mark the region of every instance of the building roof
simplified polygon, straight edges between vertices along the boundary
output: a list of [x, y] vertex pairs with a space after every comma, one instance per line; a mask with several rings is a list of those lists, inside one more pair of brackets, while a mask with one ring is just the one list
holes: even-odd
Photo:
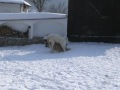
[[31, 6], [29, 3], [23, 0], [0, 0], [0, 3], [11, 3], [24, 4], [30, 6]]

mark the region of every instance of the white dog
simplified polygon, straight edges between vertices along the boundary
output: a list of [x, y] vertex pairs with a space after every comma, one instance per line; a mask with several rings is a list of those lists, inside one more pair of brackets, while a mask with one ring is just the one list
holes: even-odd
[[68, 39], [57, 34], [49, 34], [48, 36], [44, 37], [44, 40], [47, 41], [48, 45], [51, 49], [51, 52], [54, 52], [54, 47], [55, 43], [56, 43], [60, 44], [64, 52], [65, 50], [66, 52], [66, 47], [68, 40]]

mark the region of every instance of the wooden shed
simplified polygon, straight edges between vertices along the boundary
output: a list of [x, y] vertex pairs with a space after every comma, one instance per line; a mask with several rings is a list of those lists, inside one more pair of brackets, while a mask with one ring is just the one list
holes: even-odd
[[106, 42], [120, 42], [120, 1], [118, 0], [69, 0], [68, 11], [68, 29], [67, 31], [69, 40], [72, 41], [89, 41]]

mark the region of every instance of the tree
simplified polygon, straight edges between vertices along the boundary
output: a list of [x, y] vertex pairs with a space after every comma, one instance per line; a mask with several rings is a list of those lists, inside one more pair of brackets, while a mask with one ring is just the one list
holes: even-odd
[[46, 2], [50, 0], [29, 0], [32, 2], [39, 12], [41, 12], [45, 7]]
[[62, 13], [67, 14], [68, 8], [65, 4], [64, 2], [59, 2], [58, 4], [54, 4], [50, 5], [49, 9], [47, 10], [50, 12], [58, 13]]

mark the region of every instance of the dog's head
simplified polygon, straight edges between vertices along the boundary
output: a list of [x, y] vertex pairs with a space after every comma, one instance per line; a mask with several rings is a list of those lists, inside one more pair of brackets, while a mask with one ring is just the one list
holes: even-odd
[[49, 42], [48, 44], [49, 36], [50, 35], [46, 35], [43, 39], [45, 46], [45, 47], [49, 47]]
[[47, 40], [47, 39], [42, 40], [44, 41], [45, 47], [49, 47]]

